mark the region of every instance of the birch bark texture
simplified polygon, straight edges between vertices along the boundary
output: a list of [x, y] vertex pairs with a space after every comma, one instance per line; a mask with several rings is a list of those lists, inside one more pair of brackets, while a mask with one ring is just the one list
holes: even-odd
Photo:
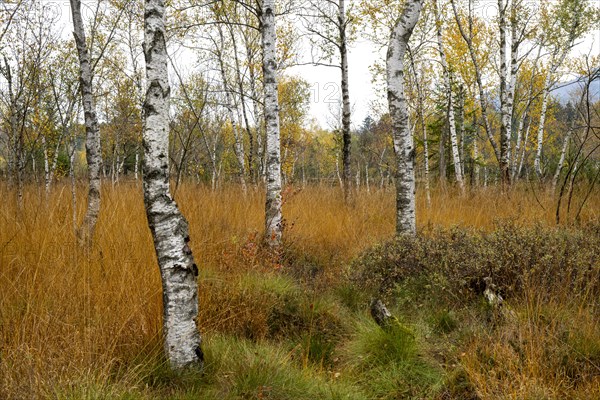
[[396, 190], [396, 231], [397, 235], [416, 233], [415, 191], [415, 174], [414, 170], [415, 156], [414, 142], [409, 124], [409, 116], [404, 84], [405, 66], [404, 59], [410, 37], [417, 22], [423, 5], [423, 0], [408, 0], [402, 14], [396, 23], [391, 33], [387, 55], [387, 74], [389, 111], [392, 118], [392, 127], [394, 148], [396, 157], [396, 174], [395, 178]]
[[260, 21], [260, 29], [262, 38], [264, 89], [264, 110], [266, 130], [266, 176], [265, 237], [268, 244], [272, 247], [277, 247], [281, 245], [283, 227], [282, 222], [282, 197], [281, 192], [282, 186], [281, 173], [280, 138], [278, 87], [276, 44], [275, 15], [275, 0], [263, 0], [262, 7], [259, 11]]
[[92, 240], [100, 209], [101, 193], [100, 171], [102, 160], [99, 129], [95, 102], [93, 97], [92, 74], [90, 55], [87, 46], [81, 11], [81, 0], [70, 0], [74, 31], [74, 37], [77, 49], [80, 66], [80, 87], [84, 112], [86, 136], [86, 155], [89, 185], [88, 193], [87, 208], [83, 223], [78, 230], [79, 241], [88, 243]]
[[350, 194], [350, 174], [351, 138], [350, 128], [351, 126], [351, 110], [349, 90], [349, 74], [348, 61], [347, 38], [347, 34], [346, 30], [348, 22], [346, 17], [345, 0], [339, 0], [338, 8], [339, 44], [341, 67], [342, 114], [342, 132], [343, 152], [342, 156], [343, 162], [343, 187], [345, 199], [347, 202]]
[[434, 5], [438, 50], [442, 67], [445, 87], [448, 98], [448, 121], [450, 134], [452, 154], [456, 180], [461, 192], [464, 193], [465, 189], [462, 171], [461, 159], [460, 158], [458, 143], [456, 128], [455, 105], [452, 88], [452, 79], [451, 72], [448, 65], [446, 55], [443, 48], [442, 31], [442, 23], [438, 6], [438, 0], [434, 0]]
[[198, 270], [189, 246], [188, 223], [180, 212], [170, 193], [169, 180], [169, 102], [170, 88], [168, 78], [166, 37], [164, 17], [165, 7], [165, 0], [146, 0], [144, 18], [144, 52], [146, 63], [147, 85], [144, 106], [143, 146], [144, 150], [143, 169], [143, 183], [144, 199], [148, 224], [151, 231], [161, 276], [163, 293], [163, 328], [165, 353], [172, 368], [177, 370], [187, 367], [201, 367], [203, 363], [203, 354], [200, 346], [201, 339], [196, 323], [198, 312], [198, 289], [197, 282]]

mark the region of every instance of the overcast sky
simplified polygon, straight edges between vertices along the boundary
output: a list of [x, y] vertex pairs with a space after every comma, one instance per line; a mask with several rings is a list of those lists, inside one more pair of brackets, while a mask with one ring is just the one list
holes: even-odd
[[[349, 63], [350, 97], [353, 111], [352, 122], [354, 128], [360, 126], [365, 117], [373, 114], [370, 106], [373, 101], [378, 99], [372, 83], [372, 74], [369, 69], [377, 59], [381, 58], [383, 54], [374, 44], [360, 37], [349, 48]], [[336, 119], [331, 110], [336, 108], [341, 95], [340, 80], [340, 68], [304, 65], [289, 68], [285, 73], [302, 76], [309, 83], [311, 92], [310, 107], [310, 115], [317, 120], [322, 127], [330, 129], [331, 121]], [[593, 54], [600, 54], [600, 27], [586, 37], [574, 50], [572, 55], [589, 53], [591, 48]], [[71, 36], [69, 0], [43, 0], [54, 5], [54, 9], [61, 14], [61, 22], [65, 25], [63, 33]], [[480, 16], [490, 20], [497, 14], [497, 0], [479, 0], [475, 11]], [[84, 15], [86, 10], [85, 5], [95, 4], [95, 2], [83, 0]], [[597, 5], [600, 5], [600, 0], [590, 0]], [[535, 5], [541, 0], [535, 0]], [[309, 49], [305, 47], [305, 52]]]

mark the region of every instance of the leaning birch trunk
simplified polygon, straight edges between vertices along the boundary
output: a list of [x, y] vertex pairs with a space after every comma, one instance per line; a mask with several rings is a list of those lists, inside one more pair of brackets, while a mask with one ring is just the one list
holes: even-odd
[[437, 42], [440, 59], [442, 65], [444, 82], [448, 99], [448, 121], [450, 132], [451, 146], [456, 180], [462, 193], [464, 193], [465, 190], [460, 158], [456, 128], [456, 122], [451, 77], [445, 53], [443, 48], [441, 23], [439, 15], [437, 0], [434, 3], [437, 32]]
[[168, 166], [169, 160], [169, 97], [170, 89], [168, 79], [166, 37], [164, 20], [165, 0], [146, 0], [144, 23], [145, 30], [144, 47], [147, 78], [147, 88], [144, 109], [143, 145], [144, 149], [143, 168], [143, 179], [144, 199], [148, 224], [152, 234], [162, 281], [163, 297], [163, 321], [164, 347], [166, 355], [172, 368], [177, 369], [194, 366], [201, 367], [203, 362], [203, 355], [200, 347], [201, 339], [196, 323], [198, 312], [198, 289], [197, 282], [198, 270], [189, 246], [188, 224], [170, 195]]
[[266, 131], [266, 202], [265, 209], [266, 241], [272, 247], [277, 247], [281, 245], [282, 231], [282, 197], [281, 193], [282, 185], [281, 181], [280, 138], [277, 66], [275, 20], [275, 5], [274, 0], [263, 0], [260, 16], [263, 56], [264, 94], [264, 108]]
[[387, 56], [388, 103], [392, 122], [393, 140], [397, 166], [395, 179], [396, 185], [396, 235], [409, 234], [414, 235], [416, 231], [415, 192], [415, 175], [414, 171], [415, 153], [414, 143], [409, 124], [409, 117], [404, 85], [404, 76], [405, 72], [404, 59], [409, 39], [418, 20], [422, 6], [424, 0], [409, 0], [406, 5], [391, 34]]
[[88, 52], [83, 22], [81, 14], [81, 0], [70, 0], [73, 20], [74, 34], [80, 66], [80, 87], [84, 112], [86, 135], [86, 154], [89, 184], [87, 209], [82, 226], [78, 229], [78, 237], [81, 242], [90, 242], [93, 238], [94, 231], [100, 209], [101, 183], [100, 179], [101, 153], [99, 129], [92, 89], [92, 75], [89, 51]]
[[351, 119], [351, 110], [349, 93], [348, 60], [346, 29], [347, 22], [345, 12], [345, 0], [339, 0], [339, 12], [338, 19], [340, 39], [341, 76], [342, 106], [342, 128], [343, 150], [342, 158], [343, 170], [343, 188], [345, 200], [348, 200], [350, 192], [350, 175], [351, 139], [350, 129]]

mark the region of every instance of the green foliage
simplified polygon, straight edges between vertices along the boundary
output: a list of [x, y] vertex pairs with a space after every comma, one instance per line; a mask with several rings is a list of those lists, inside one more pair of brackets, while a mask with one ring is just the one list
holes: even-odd
[[532, 285], [546, 288], [548, 292], [567, 290], [572, 294], [592, 297], [600, 294], [599, 267], [596, 260], [600, 257], [600, 239], [598, 227], [591, 225], [581, 230], [544, 228], [540, 227], [522, 228], [510, 223], [500, 224], [492, 233], [478, 232], [466, 229], [436, 230], [420, 234], [416, 237], [401, 237], [381, 245], [366, 253], [355, 262], [356, 275], [352, 278], [358, 285], [371, 292], [382, 290], [390, 296], [405, 279], [420, 277], [426, 281], [425, 292], [434, 291], [448, 302], [460, 305], [483, 293], [485, 287], [484, 278], [491, 277], [501, 294], [512, 297], [525, 294], [523, 289]]

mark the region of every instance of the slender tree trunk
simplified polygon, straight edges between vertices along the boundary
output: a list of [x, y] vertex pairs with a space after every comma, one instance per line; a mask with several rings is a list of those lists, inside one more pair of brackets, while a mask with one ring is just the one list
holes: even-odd
[[87, 208], [83, 224], [79, 229], [78, 234], [80, 241], [89, 243], [93, 238], [94, 232], [100, 209], [100, 205], [101, 183], [100, 179], [101, 157], [100, 137], [95, 102], [93, 97], [92, 82], [92, 75], [89, 51], [88, 52], [81, 11], [81, 0], [70, 0], [73, 20], [74, 32], [74, 36], [77, 48], [80, 67], [80, 86], [84, 111], [86, 134], [86, 154], [89, 184]]
[[530, 121], [527, 126], [523, 142], [523, 144], [521, 152], [519, 164], [517, 169], [517, 173], [516, 176], [520, 178], [522, 171], [525, 159], [527, 147], [527, 144], [529, 140], [529, 137], [531, 125], [531, 121]]
[[519, 120], [519, 124], [517, 130], [517, 135], [515, 148], [513, 154], [513, 160], [511, 164], [511, 180], [514, 181], [518, 179], [517, 173], [519, 160], [519, 155], [521, 150], [521, 146], [527, 144], [523, 140], [523, 131], [525, 122], [527, 115], [527, 109], [525, 111]]
[[541, 159], [542, 157], [543, 144], [545, 124], [549, 95], [549, 89], [551, 77], [551, 73], [549, 71], [546, 78], [544, 91], [542, 97], [542, 106], [540, 115], [540, 119], [538, 127], [537, 146], [536, 151], [536, 155], [534, 161], [534, 168], [537, 175], [541, 179], [543, 175], [543, 171]]
[[440, 134], [438, 146], [438, 155], [439, 163], [438, 161], [439, 177], [440, 185], [445, 188], [447, 179], [446, 172], [447, 169], [445, 152], [446, 132], [446, 126], [443, 126]]
[[75, 154], [76, 147], [74, 138], [72, 137], [68, 147], [69, 155], [69, 174], [71, 186], [72, 213], [73, 232], [77, 233], [77, 204], [76, 183], [75, 172], [74, 168]]
[[50, 169], [48, 157], [47, 143], [46, 140], [45, 135], [42, 134], [41, 139], [43, 152], [44, 162], [44, 174], [45, 188], [46, 198], [49, 194], [50, 192]]
[[438, 52], [440, 56], [440, 60], [442, 65], [444, 81], [446, 89], [446, 93], [448, 98], [448, 121], [450, 133], [451, 145], [456, 180], [462, 193], [464, 193], [464, 182], [462, 173], [460, 157], [457, 137], [454, 101], [452, 89], [452, 80], [442, 42], [442, 29], [437, 0], [435, 0], [434, 5], [435, 10]]
[[371, 194], [370, 193], [370, 189], [369, 174], [369, 165], [367, 161], [365, 164], [365, 181], [367, 193]]
[[501, 162], [501, 156], [499, 148], [492, 131], [487, 112], [487, 103], [484, 90], [481, 69], [475, 51], [473, 44], [473, 34], [472, 30], [473, 22], [472, 14], [473, 0], [469, 0], [469, 9], [468, 20], [469, 30], [468, 34], [463, 26], [456, 7], [455, 0], [451, 0], [452, 7], [459, 30], [469, 50], [470, 57], [475, 70], [475, 74], [479, 95], [479, 99], [484, 127], [489, 141], [494, 151], [494, 154], [499, 163]]
[[459, 105], [459, 117], [460, 147], [460, 155], [461, 171], [464, 180], [465, 178], [465, 143], [466, 139], [465, 120], [465, 98], [464, 89], [461, 84], [459, 93], [459, 97], [458, 101]]
[[351, 166], [350, 162], [351, 152], [351, 136], [350, 132], [351, 116], [351, 112], [349, 91], [348, 60], [346, 29], [347, 20], [346, 22], [345, 0], [339, 0], [339, 10], [338, 21], [340, 42], [341, 74], [342, 108], [342, 129], [343, 149], [342, 153], [343, 175], [343, 187], [345, 199], [347, 202], [350, 192], [350, 184]]
[[146, 63], [147, 83], [146, 99], [144, 105], [145, 117], [143, 135], [144, 158], [143, 163], [144, 200], [148, 222], [152, 234], [161, 275], [163, 292], [163, 323], [165, 352], [172, 368], [177, 369], [192, 366], [202, 366], [203, 356], [200, 346], [201, 340], [196, 323], [198, 312], [198, 290], [197, 281], [198, 271], [189, 244], [188, 223], [180, 212], [170, 193], [169, 182], [169, 96], [170, 90], [168, 78], [166, 36], [164, 20], [165, 0], [147, 0], [145, 4], [144, 25], [145, 30], [144, 49]]
[[510, 145], [512, 100], [509, 100], [510, 82], [509, 71], [507, 67], [506, 52], [506, 11], [508, 4], [507, 2], [505, 6], [505, 0], [498, 0], [499, 14], [500, 46], [500, 91], [501, 113], [500, 138], [500, 173], [502, 185], [505, 186], [510, 185]]
[[[249, 140], [248, 163], [251, 179], [253, 176], [253, 158], [254, 138], [250, 126], [245, 99], [245, 94], [243, 82], [243, 78], [241, 74], [241, 69], [236, 40], [231, 24], [228, 28], [232, 40], [235, 63], [236, 81], [239, 93], [241, 110], [245, 126], [245, 130]], [[243, 138], [240, 139], [243, 145]], [[246, 173], [244, 166], [244, 174]], [[243, 192], [247, 192], [245, 188]], [[244, 186], [247, 186], [244, 181]], [[243, 154], [243, 147], [242, 152]]]
[[392, 120], [393, 139], [397, 165], [396, 174], [396, 231], [397, 235], [407, 234], [414, 235], [416, 231], [415, 186], [414, 164], [415, 160], [415, 152], [414, 143], [409, 124], [409, 117], [404, 85], [405, 66], [404, 59], [410, 37], [419, 17], [424, 0], [408, 0], [401, 16], [398, 20], [391, 34], [387, 56], [387, 68], [388, 100], [390, 113]]
[[277, 247], [281, 245], [282, 232], [283, 228], [282, 221], [282, 198], [280, 143], [280, 137], [277, 64], [275, 23], [275, 0], [263, 0], [260, 12], [260, 25], [262, 37], [263, 57], [263, 68], [265, 99], [265, 105], [264, 109], [267, 141], [266, 146], [267, 157], [266, 170], [266, 183], [267, 189], [265, 218], [267, 243], [272, 247]]
[[559, 161], [553, 178], [552, 185], [552, 191], [555, 192], [556, 188], [560, 174], [563, 168], [566, 155], [569, 144], [572, 134], [572, 129], [569, 130], [564, 140]]
[[134, 171], [134, 175], [136, 182], [138, 179], [138, 174], [139, 156], [139, 150], [137, 147], [135, 152]]
[[[238, 162], [239, 172], [239, 178], [243, 193], [246, 194], [247, 190], [245, 177], [246, 175], [244, 146], [241, 132], [234, 113], [234, 105], [232, 100], [223, 58], [222, 50], [224, 46], [224, 38], [221, 26], [218, 26], [220, 39], [221, 49], [217, 50], [217, 55], [226, 98], [226, 107], [232, 127], [234, 138], [234, 151]], [[240, 65], [236, 65], [236, 69], [238, 69]], [[237, 60], [237, 54], [236, 56], [236, 62]]]

